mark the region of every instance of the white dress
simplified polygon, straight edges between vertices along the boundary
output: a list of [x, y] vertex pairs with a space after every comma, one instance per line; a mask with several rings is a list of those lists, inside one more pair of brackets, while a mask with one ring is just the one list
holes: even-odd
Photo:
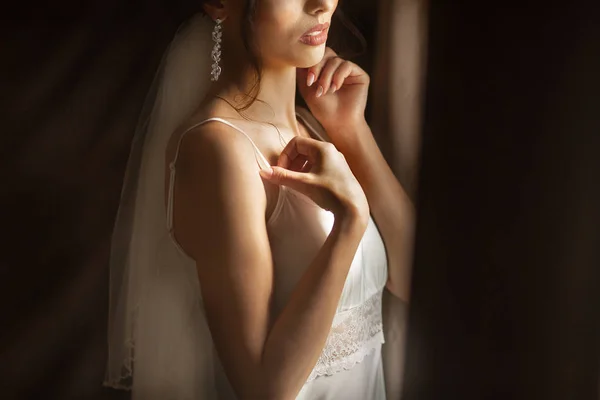
[[[386, 400], [381, 349], [383, 341], [381, 298], [387, 278], [387, 259], [382, 239], [371, 218], [348, 274], [328, 338], [317, 363], [296, 399], [305, 400]], [[274, 311], [277, 315], [285, 305], [295, 286], [324, 243], [333, 225], [333, 215], [315, 204], [311, 199], [292, 189], [281, 186], [276, 206], [267, 223], [267, 227], [274, 264]], [[215, 365], [217, 385], [220, 399], [236, 399], [220, 365]], [[252, 143], [261, 163], [268, 165], [268, 161], [248, 136], [240, 129], [224, 119], [211, 118], [190, 127], [187, 131], [209, 121], [217, 121], [227, 124], [246, 136]], [[307, 116], [297, 113], [315, 138], [325, 140], [323, 131], [309, 122]], [[169, 210], [172, 205], [172, 193], [169, 193]], [[171, 181], [175, 172], [173, 167]]]

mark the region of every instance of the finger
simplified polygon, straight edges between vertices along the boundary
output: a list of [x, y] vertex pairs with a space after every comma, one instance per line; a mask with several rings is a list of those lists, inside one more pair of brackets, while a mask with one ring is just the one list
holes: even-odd
[[[298, 155], [294, 160], [287, 162], [285, 166], [283, 166], [283, 163], [278, 163], [278, 166], [294, 171], [301, 172], [310, 172], [313, 164], [303, 155]], [[287, 155], [284, 155], [284, 159], [288, 160]]]
[[309, 161], [307, 159], [305, 163], [302, 167], [300, 171], [301, 172], [307, 173], [312, 171], [313, 164]]
[[299, 157], [300, 153], [299, 153], [296, 141], [298, 140], [298, 137], [293, 137], [284, 148], [279, 156], [278, 163], [277, 161], [277, 166], [284, 168], [289, 169], [294, 160]]
[[[312, 87], [308, 87], [307, 83], [309, 83], [307, 80], [308, 72], [308, 68], [296, 68], [297, 74], [296, 80], [297, 84], [297, 89], [304, 99], [310, 96], [314, 96], [315, 90], [315, 86]], [[312, 77], [311, 84], [314, 83], [315, 78], [314, 77], [314, 73], [311, 73]]]
[[287, 152], [282, 152], [279, 156], [277, 163], [277, 166], [284, 168], [289, 168], [290, 164], [291, 164], [292, 160], [288, 154], [289, 154], [291, 150]]
[[320, 75], [321, 71], [329, 59], [337, 56], [337, 53], [327, 46], [322, 60], [314, 66], [310, 67], [306, 70], [306, 82], [309, 87], [313, 85], [317, 80]]
[[297, 136], [290, 140], [290, 141], [283, 150], [279, 157], [277, 165], [278, 167], [287, 168], [289, 169], [292, 162], [301, 155], [312, 164], [318, 163], [321, 158], [323, 143], [314, 139]]
[[308, 160], [305, 156], [301, 155], [300, 155], [299, 156], [295, 158], [288, 168], [289, 169], [293, 171], [297, 171], [300, 172], [308, 161]]
[[317, 88], [316, 97], [320, 97], [323, 95], [328, 93], [330, 88], [332, 85], [332, 79], [336, 71], [340, 66], [344, 64], [344, 60], [338, 57], [333, 57], [328, 60], [326, 64], [322, 69], [318, 78], [318, 84]]
[[308, 185], [312, 185], [314, 180], [313, 174], [288, 170], [288, 169], [277, 167], [272, 167], [271, 171], [261, 170], [260, 175], [265, 179], [274, 184], [287, 186], [299, 191], [302, 191]]
[[[296, 70], [297, 74], [297, 78], [298, 86], [302, 87], [303, 86], [308, 86], [308, 80], [307, 78], [309, 70], [308, 68], [297, 68]], [[314, 84], [314, 79], [313, 82]]]
[[331, 79], [332, 82], [332, 86], [335, 86], [336, 90], [339, 90], [343, 85], [346, 79], [352, 74], [354, 67], [353, 63], [348, 61], [344, 61], [336, 70], [333, 75]]

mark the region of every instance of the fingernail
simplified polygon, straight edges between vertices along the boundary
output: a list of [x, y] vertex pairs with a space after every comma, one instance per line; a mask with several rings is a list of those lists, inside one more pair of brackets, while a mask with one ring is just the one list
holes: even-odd
[[307, 77], [307, 86], [309, 86], [309, 87], [314, 83], [315, 79], [315, 74], [311, 72], [310, 72]]
[[337, 86], [334, 84], [332, 84], [331, 88], [330, 86], [330, 91], [328, 91], [332, 94], [337, 90]]
[[320, 97], [323, 93], [323, 89], [324, 90], [322, 86], [319, 86], [319, 87], [317, 91], [316, 97]]
[[273, 174], [273, 169], [271, 168], [267, 168], [269, 169], [263, 169], [259, 170], [259, 174], [264, 178], [267, 179], [271, 178]]

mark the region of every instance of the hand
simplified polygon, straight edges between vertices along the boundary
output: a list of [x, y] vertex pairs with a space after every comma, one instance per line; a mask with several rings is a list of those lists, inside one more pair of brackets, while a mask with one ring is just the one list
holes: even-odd
[[327, 131], [336, 131], [338, 127], [350, 127], [363, 121], [368, 93], [370, 79], [367, 73], [354, 63], [341, 58], [331, 49], [327, 47], [322, 61], [307, 69], [297, 69], [297, 82], [299, 90], [306, 102], [311, 112]]
[[360, 185], [352, 173], [343, 155], [337, 150], [333, 144], [312, 139], [296, 136], [289, 142], [280, 155], [277, 165], [270, 171], [261, 171], [261, 176], [272, 183], [287, 186], [309, 197], [322, 208], [331, 211], [336, 216], [350, 216], [358, 218], [365, 223], [369, 215], [369, 208], [366, 197]]

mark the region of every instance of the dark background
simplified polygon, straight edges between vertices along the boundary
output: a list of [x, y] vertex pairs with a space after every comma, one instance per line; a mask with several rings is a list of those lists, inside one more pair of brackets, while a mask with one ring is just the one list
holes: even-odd
[[600, 6], [599, 2], [527, 2], [431, 1], [429, 11], [429, 49], [416, 252], [413, 285], [414, 294], [409, 313], [404, 400], [486, 399], [561, 400], [599, 400], [600, 232]]
[[[413, 294], [409, 317], [404, 399], [598, 399], [599, 360], [600, 174], [599, 29], [598, 6], [593, 2], [551, 4], [547, 1], [540, 7], [483, 2], [431, 1], [426, 101]], [[133, 128], [146, 91], [164, 49], [180, 22], [194, 11], [189, 2], [103, 0], [82, 2], [27, 2], [7, 4], [1, 17], [2, 59], [0, 74], [2, 131], [0, 138], [0, 211], [3, 235], [0, 249], [0, 399], [126, 399], [127, 394], [101, 387], [105, 358], [109, 241]], [[345, 1], [349, 12], [372, 46], [377, 12], [375, 2]], [[371, 51], [357, 61], [370, 73]]]

